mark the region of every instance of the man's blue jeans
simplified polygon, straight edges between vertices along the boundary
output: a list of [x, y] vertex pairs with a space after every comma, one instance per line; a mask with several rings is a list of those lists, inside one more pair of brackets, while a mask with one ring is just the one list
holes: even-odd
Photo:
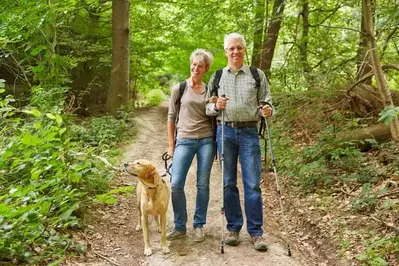
[[186, 204], [186, 198], [184, 190], [187, 174], [195, 155], [197, 155], [197, 191], [195, 211], [193, 223], [193, 228], [202, 228], [206, 222], [206, 218], [209, 200], [209, 184], [210, 174], [215, 154], [215, 146], [211, 136], [206, 138], [198, 139], [177, 139], [177, 141], [173, 157], [172, 178], [171, 187], [174, 216], [175, 230], [183, 232], [186, 232], [187, 215]]
[[[227, 221], [227, 228], [229, 231], [238, 232], [241, 230], [243, 223], [243, 217], [240, 202], [239, 191], [237, 187], [237, 166], [238, 158], [240, 159], [244, 192], [244, 202], [248, 233], [252, 236], [264, 235], [262, 229], [263, 221], [262, 196], [260, 187], [261, 167], [261, 154], [258, 133], [256, 127], [244, 128], [233, 128], [225, 125], [224, 136], [224, 200], [225, 214]], [[222, 142], [221, 135], [221, 125], [218, 125], [217, 132], [217, 143], [220, 157], [221, 159], [221, 146]]]

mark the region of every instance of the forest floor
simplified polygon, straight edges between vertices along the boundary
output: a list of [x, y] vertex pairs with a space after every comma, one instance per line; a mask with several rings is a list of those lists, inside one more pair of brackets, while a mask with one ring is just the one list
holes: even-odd
[[[262, 188], [264, 204], [264, 235], [268, 243], [269, 250], [264, 253], [255, 251], [249, 241], [249, 236], [246, 232], [245, 224], [240, 236], [241, 242], [237, 247], [225, 246], [225, 254], [220, 254], [221, 225], [222, 221], [220, 213], [221, 199], [221, 192], [220, 187], [221, 175], [218, 162], [214, 163], [211, 178], [211, 195], [206, 226], [204, 228], [206, 235], [205, 241], [197, 243], [191, 237], [193, 231], [191, 227], [196, 195], [195, 172], [196, 167], [195, 161], [189, 172], [186, 185], [186, 191], [188, 214], [188, 236], [184, 238], [170, 242], [171, 254], [163, 254], [160, 245], [160, 235], [156, 229], [155, 223], [150, 218], [150, 239], [154, 253], [148, 257], [143, 255], [144, 246], [142, 232], [135, 232], [138, 216], [136, 205], [136, 196], [120, 196], [117, 205], [102, 205], [94, 206], [87, 210], [84, 219], [85, 229], [74, 234], [74, 240], [87, 246], [87, 252], [83, 255], [68, 258], [63, 265], [161, 265], [227, 265], [231, 266], [258, 265], [285, 265], [289, 266], [304, 265], [321, 266], [350, 265], [340, 261], [336, 247], [330, 243], [328, 238], [323, 238], [323, 229], [316, 226], [319, 221], [327, 222], [331, 220], [330, 216], [318, 216], [313, 220], [305, 215], [310, 205], [300, 206], [302, 202], [283, 189], [289, 188], [285, 181], [281, 181], [283, 200], [287, 221], [288, 239], [292, 252], [292, 257], [287, 256], [287, 249], [283, 232], [281, 214], [276, 191], [274, 174], [265, 170], [262, 176]], [[166, 117], [168, 105], [164, 104], [156, 107], [141, 109], [135, 114], [135, 121], [138, 132], [134, 140], [124, 148], [124, 159], [120, 163], [141, 158], [152, 161], [157, 167], [161, 173], [164, 172], [164, 163], [160, 157], [167, 149]], [[135, 186], [137, 182], [136, 178], [122, 173], [116, 173], [112, 187]], [[167, 218], [167, 231], [173, 230], [173, 211], [170, 203]], [[312, 198], [312, 204], [317, 203], [318, 199]], [[240, 182], [239, 187], [242, 196], [242, 186]], [[167, 182], [170, 177], [165, 177]]]

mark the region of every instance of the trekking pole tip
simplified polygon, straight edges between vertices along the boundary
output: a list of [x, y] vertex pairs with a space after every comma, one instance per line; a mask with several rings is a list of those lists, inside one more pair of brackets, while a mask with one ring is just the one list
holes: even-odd
[[291, 257], [292, 255], [291, 250], [289, 244], [287, 248], [288, 248], [288, 256]]

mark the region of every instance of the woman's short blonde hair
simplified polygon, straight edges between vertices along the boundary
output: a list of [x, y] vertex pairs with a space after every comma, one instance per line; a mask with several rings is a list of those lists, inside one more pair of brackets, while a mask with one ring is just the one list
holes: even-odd
[[213, 62], [214, 57], [213, 57], [212, 53], [204, 49], [197, 49], [193, 51], [190, 57], [190, 62], [191, 64], [194, 60], [198, 60], [200, 62], [205, 64], [206, 68], [206, 70], [209, 70]]

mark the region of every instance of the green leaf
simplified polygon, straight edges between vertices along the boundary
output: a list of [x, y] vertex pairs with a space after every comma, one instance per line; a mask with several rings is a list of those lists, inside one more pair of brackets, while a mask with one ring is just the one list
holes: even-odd
[[0, 204], [0, 215], [7, 215], [11, 210], [9, 206], [5, 204]]
[[54, 120], [57, 118], [52, 114], [50, 113], [46, 113], [46, 116], [51, 119]]
[[22, 112], [27, 114], [31, 114], [36, 117], [40, 117], [41, 113], [40, 111], [36, 109], [31, 109], [33, 110], [23, 110]]
[[56, 121], [59, 126], [61, 125], [63, 120], [62, 117], [57, 114], [55, 117], [55, 119]]
[[59, 134], [62, 135], [66, 130], [66, 128], [62, 128], [59, 130]]
[[39, 46], [32, 50], [31, 54], [34, 56], [38, 55], [41, 51], [45, 50], [47, 48], [43, 45], [39, 45]]
[[107, 194], [101, 194], [103, 195], [98, 195], [96, 199], [97, 202], [106, 203], [104, 204], [112, 205], [117, 203], [118, 202], [116, 198], [111, 195]]
[[32, 136], [30, 133], [25, 133], [21, 139], [21, 143], [22, 143], [28, 146], [35, 146], [39, 144], [40, 143], [40, 139], [36, 136]]
[[3, 159], [1, 160], [5, 160], [4, 161], [13, 155], [13, 152], [9, 150], [6, 150], [3, 154], [1, 158]]
[[42, 172], [42, 170], [40, 169], [33, 169], [31, 172], [31, 180], [37, 180]]
[[71, 216], [72, 212], [78, 209], [79, 207], [79, 203], [77, 202], [75, 203], [60, 215], [60, 218], [63, 220], [68, 220]]

